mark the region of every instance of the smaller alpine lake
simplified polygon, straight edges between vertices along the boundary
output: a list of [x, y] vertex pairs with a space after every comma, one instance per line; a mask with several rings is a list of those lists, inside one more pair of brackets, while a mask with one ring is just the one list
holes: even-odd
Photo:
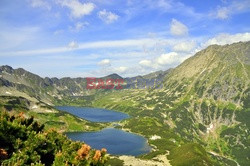
[[87, 133], [80, 132], [76, 132], [66, 133], [67, 136], [71, 139], [77, 141], [81, 141], [85, 142], [90, 145], [94, 148], [97, 149], [106, 148], [110, 154], [117, 155], [131, 155], [136, 156], [142, 154], [144, 154], [150, 152], [151, 148], [147, 143], [146, 139], [141, 136], [120, 130], [112, 128], [107, 128], [97, 132], [85, 132]]
[[[111, 128], [106, 128], [102, 130], [95, 132], [69, 132], [65, 134], [70, 138], [75, 141], [80, 141], [84, 142], [88, 144], [93, 148], [97, 149], [106, 148], [110, 154], [115, 155], [129, 155], [136, 156], [147, 153], [151, 151], [151, 147], [148, 145], [147, 140], [143, 137], [139, 135], [124, 131], [119, 129]], [[119, 121], [125, 119], [130, 117], [126, 114], [105, 109], [93, 108], [84, 107], [62, 106], [57, 106], [56, 108], [62, 111], [67, 112], [76, 116], [93, 122], [112, 122]]]
[[64, 106], [57, 106], [56, 108], [63, 111], [67, 112], [81, 118], [94, 122], [112, 122], [119, 121], [124, 119], [129, 118], [129, 115], [119, 112], [109, 110], [105, 109], [96, 108], [82, 107]]

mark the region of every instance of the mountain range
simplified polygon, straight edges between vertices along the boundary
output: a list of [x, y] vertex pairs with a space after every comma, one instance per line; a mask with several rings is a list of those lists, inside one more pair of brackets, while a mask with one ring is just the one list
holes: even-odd
[[[121, 122], [120, 123], [121, 128], [140, 134], [146, 137], [155, 148], [152, 153], [142, 156], [142, 158], [151, 159], [161, 154], [170, 153], [171, 165], [239, 165], [246, 166], [250, 164], [250, 120], [248, 119], [250, 116], [250, 42], [240, 42], [235, 44], [221, 46], [217, 45], [212, 45], [194, 55], [175, 68], [165, 71], [160, 71], [143, 76], [139, 76], [132, 78], [124, 78], [124, 80], [134, 80], [128, 87], [135, 83], [139, 79], [157, 79], [161, 81], [161, 88], [139, 89], [132, 89], [126, 88], [122, 90], [92, 90], [86, 89], [86, 78], [43, 78], [35, 74], [29, 72], [21, 68], [15, 69], [9, 66], [0, 66], [0, 96], [21, 96], [31, 101], [41, 102], [47, 105], [76, 105], [106, 108], [128, 113], [132, 117]], [[102, 78], [123, 78], [117, 74], [113, 74]], [[152, 139], [152, 136], [157, 136], [158, 139]]]

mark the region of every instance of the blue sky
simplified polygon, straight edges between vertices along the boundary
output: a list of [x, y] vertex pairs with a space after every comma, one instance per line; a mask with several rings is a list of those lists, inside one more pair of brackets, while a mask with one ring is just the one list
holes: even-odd
[[250, 40], [250, 0], [204, 0], [200, 1], [194, 0], [103, 0], [19, 0], [0, 0], [0, 65], [9, 65], [15, 68], [21, 67], [43, 77], [47, 76], [52, 77], [64, 77], [68, 76], [72, 77], [101, 76], [113, 73], [117, 73], [123, 76], [132, 76], [144, 74], [159, 70], [164, 70], [176, 66], [200, 50], [212, 44], [228, 44], [240, 41], [246, 41]]

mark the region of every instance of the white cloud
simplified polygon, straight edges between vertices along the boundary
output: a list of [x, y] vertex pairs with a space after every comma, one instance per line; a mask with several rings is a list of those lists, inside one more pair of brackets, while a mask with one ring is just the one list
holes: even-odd
[[77, 44], [76, 42], [70, 42], [72, 43], [68, 45], [68, 47], [58, 47], [41, 49], [33, 50], [12, 51], [8, 52], [2, 52], [0, 55], [1, 56], [5, 56], [7, 55], [9, 56], [26, 55], [24, 56], [31, 55], [43, 54], [60, 53], [72, 51], [72, 49], [68, 49], [69, 45], [70, 46], [77, 46], [78, 44], [78, 47], [74, 47], [74, 50], [78, 50], [104, 48], [130, 48], [132, 47], [138, 49], [142, 49], [145, 44], [147, 44], [148, 47], [154, 47], [156, 41], [152, 39], [146, 38], [143, 39], [133, 39], [117, 40], [113, 40], [101, 41], [91, 42], [81, 43]]
[[98, 61], [98, 65], [105, 67], [111, 66], [110, 60], [109, 59], [105, 59], [103, 60], [99, 62]]
[[229, 16], [230, 12], [229, 8], [225, 7], [220, 8], [218, 9], [216, 14], [216, 18], [221, 19], [227, 19]]
[[155, 42], [155, 40], [149, 39], [127, 39], [123, 40], [116, 40], [100, 41], [87, 43], [83, 43], [79, 45], [79, 49], [83, 49], [100, 48], [118, 48], [129, 47], [133, 47], [142, 48], [145, 43], [146, 43], [151, 46], [154, 46]]
[[79, 22], [75, 23], [76, 24], [72, 27], [71, 25], [70, 30], [73, 32], [78, 32], [85, 28], [85, 27], [89, 25], [89, 23], [87, 22]]
[[140, 66], [144, 69], [148, 69], [152, 70], [152, 69], [156, 71], [157, 70], [165, 70], [171, 67], [174, 67], [178, 65], [188, 58], [194, 54], [188, 54], [173, 52], [168, 52], [170, 53], [165, 53], [151, 60], [141, 60], [139, 63]]
[[71, 41], [68, 45], [69, 48], [74, 49], [75, 49], [79, 47], [78, 43], [75, 41]]
[[187, 26], [182, 23], [181, 22], [176, 20], [177, 19], [172, 19], [172, 21], [170, 27], [170, 31], [172, 35], [177, 36], [183, 36], [188, 34], [188, 30]]
[[[134, 39], [114, 40], [98, 41], [81, 43], [71, 42], [70, 46], [57, 47], [51, 48], [38, 49], [30, 50], [17, 50], [11, 51], [1, 52], [0, 56], [25, 56], [45, 54], [64, 53], [72, 51], [73, 50], [68, 48], [73, 46], [74, 50], [95, 49], [109, 49], [113, 48], [118, 49], [124, 48], [128, 49], [128, 50], [132, 48], [137, 53], [132, 57], [142, 57], [146, 55], [151, 56], [160, 55], [165, 52], [158, 51], [150, 53], [143, 51], [144, 46], [146, 45], [148, 50], [154, 50], [158, 43], [166, 43], [161, 48], [167, 48], [171, 49], [176, 52], [184, 52], [191, 49], [192, 44], [188, 45], [189, 44], [179, 44], [178, 43], [187, 42], [189, 41], [181, 41], [181, 42], [177, 39], [165, 39], [157, 40], [150, 38], [144, 38], [140, 39]], [[200, 49], [212, 44], [228, 44], [241, 41], [246, 41], [250, 40], [250, 33], [239, 33], [234, 35], [228, 34], [220, 34], [210, 39], [206, 42], [201, 43], [199, 40], [199, 45], [202, 45]], [[6, 36], [6, 41], [2, 40], [5, 44], [10, 37], [8, 33], [0, 33], [1, 36]], [[125, 53], [117, 52], [116, 54], [108, 55], [116, 57], [119, 55], [124, 56], [129, 56]], [[8, 40], [8, 42], [12, 42], [18, 34], [13, 35], [13, 40]], [[181, 47], [177, 48], [178, 44], [179, 46]], [[7, 48], [6, 44], [4, 47]], [[24, 34], [23, 32], [19, 34]], [[31, 38], [34, 34], [30, 36]]]
[[243, 13], [245, 12], [249, 12], [250, 10], [250, 1], [248, 0], [239, 0], [237, 1], [232, 1], [229, 5], [225, 6], [219, 6], [216, 11], [217, 12], [212, 11], [210, 15], [213, 17], [217, 18], [218, 19], [227, 19], [231, 16], [235, 14]]
[[199, 13], [196, 12], [193, 6], [187, 6], [186, 4], [179, 1], [173, 0], [133, 0], [133, 1], [131, 0], [130, 6], [132, 6], [130, 10], [136, 13], [137, 12], [140, 10], [151, 9], [155, 9], [160, 11], [163, 13], [168, 13], [181, 15], [191, 17], [194, 19], [198, 19], [203, 17], [203, 14]]
[[238, 33], [233, 35], [225, 33], [224, 34], [220, 34], [216, 36], [215, 37], [210, 39], [202, 45], [205, 47], [209, 46], [210, 45], [216, 44], [220, 45], [231, 44], [233, 43], [243, 41], [241, 42], [248, 41], [250, 40], [250, 33], [246, 32], [248, 33]]
[[118, 74], [122, 74], [126, 72], [127, 72], [128, 68], [129, 67], [120, 66], [122, 67], [115, 68], [115, 72], [120, 73]]
[[109, 11], [106, 11], [105, 9], [103, 10], [98, 12], [98, 17], [103, 21], [108, 24], [115, 22], [117, 19], [118, 21], [119, 16], [116, 14]]
[[196, 42], [194, 41], [186, 41], [178, 43], [173, 46], [173, 50], [179, 52], [189, 52], [193, 50], [196, 46]]
[[168, 10], [169, 9], [173, 7], [171, 3], [171, 1], [162, 0], [158, 0], [157, 3], [158, 7], [163, 8]]
[[74, 18], [80, 18], [86, 15], [92, 14], [90, 13], [94, 10], [95, 6], [94, 4], [89, 2], [87, 3], [83, 3], [78, 0], [58, 0], [57, 2], [62, 5], [62, 6], [67, 7], [71, 10], [71, 16]]
[[169, 53], [163, 54], [156, 59], [157, 64], [162, 65], [172, 64], [177, 62], [181, 62], [180, 61], [179, 55], [175, 52], [171, 52]]
[[49, 10], [51, 9], [51, 5], [46, 1], [42, 0], [29, 0], [31, 6], [35, 8], [43, 8]]
[[153, 66], [151, 61], [149, 60], [142, 60], [138, 63], [142, 66], [145, 67], [152, 67]]

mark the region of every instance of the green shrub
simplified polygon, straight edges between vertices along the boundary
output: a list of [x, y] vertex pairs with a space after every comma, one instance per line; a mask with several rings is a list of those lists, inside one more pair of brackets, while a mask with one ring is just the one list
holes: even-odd
[[54, 166], [63, 165], [104, 165], [108, 158], [106, 154], [106, 150], [104, 149], [101, 151], [89, 149], [85, 157], [79, 157], [82, 147], [88, 145], [78, 142], [74, 142], [70, 140], [64, 135], [59, 133], [52, 129], [48, 130], [44, 130], [44, 125], [41, 125], [36, 122], [33, 117], [29, 118], [25, 118], [25, 115], [22, 113], [17, 116], [10, 116], [5, 112], [1, 111], [0, 118], [0, 163], [3, 165], [38, 165], [36, 166], [45, 165], [56, 165]]

